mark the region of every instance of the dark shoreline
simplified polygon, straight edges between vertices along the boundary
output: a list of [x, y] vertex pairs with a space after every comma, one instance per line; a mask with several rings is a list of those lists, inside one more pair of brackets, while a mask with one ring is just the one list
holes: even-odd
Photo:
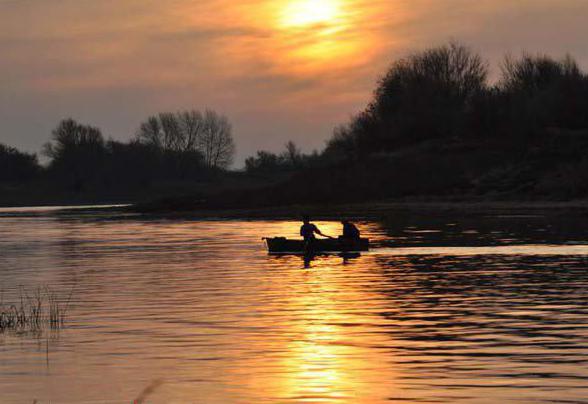
[[67, 206], [55, 205], [2, 207], [17, 212], [21, 210], [33, 213], [41, 213], [49, 211], [53, 214], [62, 215], [74, 215], [98, 213], [131, 218], [192, 219], [217, 219], [221, 220], [232, 219], [270, 220], [287, 219], [297, 220], [303, 214], [307, 214], [316, 219], [335, 220], [345, 217], [357, 220], [375, 220], [408, 211], [448, 213], [478, 214], [507, 213], [529, 214], [549, 212], [554, 214], [563, 213], [567, 210], [588, 211], [588, 200], [558, 201], [523, 201], [519, 200], [503, 201], [395, 201], [382, 201], [360, 202], [356, 203], [292, 205], [254, 208], [242, 208], [222, 209], [204, 208], [188, 210], [172, 210], [166, 209], [147, 211], [140, 210], [137, 204], [128, 204], [124, 206], [113, 206], [94, 204], [86, 207], [82, 205], [78, 206], [72, 205]]
[[481, 214], [493, 212], [514, 212], [531, 214], [535, 212], [544, 212], [551, 209], [556, 213], [561, 213], [565, 210], [588, 210], [588, 201], [583, 200], [575, 201], [532, 201], [390, 201], [367, 202], [353, 203], [293, 205], [258, 208], [228, 209], [203, 209], [167, 211], [138, 212], [133, 205], [124, 210], [128, 213], [134, 213], [138, 216], [151, 217], [195, 219], [256, 219], [260, 220], [291, 219], [297, 220], [303, 214], [307, 214], [316, 219], [335, 220], [345, 217], [359, 219], [373, 220], [393, 215], [397, 213], [409, 211], [438, 212], [456, 212], [461, 211], [472, 214]]

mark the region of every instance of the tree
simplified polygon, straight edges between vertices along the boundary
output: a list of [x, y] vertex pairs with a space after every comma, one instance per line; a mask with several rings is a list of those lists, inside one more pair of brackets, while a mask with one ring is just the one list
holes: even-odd
[[507, 92], [517, 92], [517, 91], [530, 93], [540, 91], [549, 88], [564, 79], [576, 79], [581, 78], [582, 74], [577, 63], [572, 57], [568, 56], [561, 60], [557, 60], [545, 55], [540, 55], [534, 56], [527, 54], [523, 54], [518, 60], [509, 55], [506, 56], [501, 67], [502, 75], [499, 84], [500, 88]]
[[462, 45], [452, 44], [426, 50], [394, 63], [375, 91], [374, 99], [368, 109], [368, 113], [377, 124], [378, 136], [384, 140], [394, 138], [398, 141], [403, 142], [439, 137], [461, 135], [464, 129], [462, 125], [472, 101], [486, 86], [488, 67], [481, 57]]
[[109, 140], [106, 144], [107, 155], [108, 159], [103, 175], [105, 184], [109, 187], [114, 189], [118, 188], [128, 190], [134, 188], [143, 188], [149, 186], [153, 180], [167, 176], [167, 172], [162, 165], [162, 161], [157, 150], [151, 146], [134, 141], [126, 143], [120, 142], [113, 140]]
[[157, 149], [168, 151], [178, 151], [182, 149], [184, 134], [181, 129], [179, 121], [174, 113], [161, 113], [155, 116], [150, 116], [145, 122], [141, 124], [137, 134], [137, 138], [141, 143], [149, 145]]
[[140, 125], [136, 138], [139, 143], [149, 145], [168, 157], [175, 159], [180, 171], [184, 172], [185, 165], [192, 165], [194, 159], [201, 160], [206, 167], [225, 169], [229, 167], [234, 156], [235, 148], [232, 136], [232, 129], [227, 117], [207, 109], [203, 115], [200, 111], [190, 110], [173, 113], [162, 113], [150, 117]]
[[200, 138], [200, 151], [203, 153], [205, 165], [210, 168], [216, 168], [227, 169], [232, 163], [235, 152], [235, 147], [232, 135], [232, 128], [228, 118], [211, 110], [206, 110], [204, 116], [203, 134]]
[[289, 165], [294, 168], [299, 167], [302, 163], [303, 156], [299, 148], [294, 142], [290, 140], [285, 144], [285, 150], [282, 154], [282, 159]]
[[145, 122], [141, 123], [138, 131], [136, 137], [136, 142], [143, 144], [148, 145], [158, 150], [164, 149], [164, 143], [162, 131], [159, 118], [158, 116], [149, 116]]
[[184, 151], [199, 151], [199, 141], [204, 129], [204, 119], [201, 111], [191, 110], [190, 111], [177, 112], [176, 117], [182, 136], [181, 149]]
[[296, 144], [292, 141], [288, 141], [285, 145], [285, 149], [282, 153], [278, 154], [266, 151], [257, 151], [256, 156], [252, 156], [246, 159], [245, 164], [246, 171], [250, 173], [290, 173], [303, 169], [319, 165], [322, 158], [316, 150], [309, 154], [303, 154]]
[[275, 172], [281, 169], [281, 161], [280, 157], [273, 153], [265, 151], [257, 151], [256, 156], [252, 156], [247, 158], [245, 162], [245, 168], [248, 173], [263, 172]]
[[44, 154], [51, 158], [50, 167], [51, 172], [67, 182], [71, 182], [75, 190], [80, 191], [84, 189], [87, 183], [96, 180], [103, 167], [105, 160], [106, 151], [103, 137], [100, 129], [89, 125], [83, 125], [72, 119], [66, 119], [61, 121], [52, 132], [52, 140], [44, 146]]
[[443, 46], [433, 48], [411, 55], [392, 64], [388, 71], [378, 83], [373, 99], [365, 110], [353, 117], [350, 123], [336, 129], [331, 140], [327, 142], [326, 156], [333, 160], [358, 158], [376, 152], [391, 150], [425, 140], [443, 138], [460, 137], [469, 132], [468, 123], [475, 121], [469, 117], [487, 89], [488, 66], [484, 60], [465, 46], [453, 43]]
[[586, 113], [588, 106], [588, 78], [580, 69], [576, 61], [569, 56], [559, 60], [543, 55], [532, 56], [524, 53], [520, 58], [506, 57], [502, 67], [502, 77], [497, 85], [504, 97], [503, 105], [507, 108], [505, 119], [511, 127], [515, 128], [516, 134], [526, 133], [535, 134], [539, 128], [554, 127], [576, 129], [582, 129], [588, 127], [588, 117]]
[[76, 151], [82, 151], [89, 152], [102, 150], [104, 146], [104, 140], [102, 135], [100, 129], [87, 125], [82, 125], [72, 119], [66, 119], [61, 121], [58, 125], [52, 132], [52, 140], [44, 145], [44, 154], [51, 158], [56, 162], [58, 162], [71, 156]]
[[21, 152], [15, 148], [0, 144], [0, 182], [21, 182], [31, 180], [38, 176], [41, 170], [36, 155]]

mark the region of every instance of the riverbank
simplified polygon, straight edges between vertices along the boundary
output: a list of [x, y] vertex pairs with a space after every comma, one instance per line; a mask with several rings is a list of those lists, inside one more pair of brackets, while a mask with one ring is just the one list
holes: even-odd
[[402, 200], [390, 200], [353, 203], [331, 204], [297, 204], [271, 207], [239, 209], [222, 209], [162, 210], [145, 210], [139, 205], [121, 205], [39, 206], [7, 207], [0, 209], [0, 215], [25, 214], [44, 214], [49, 213], [62, 216], [79, 215], [89, 216], [102, 215], [127, 218], [184, 219], [188, 220], [207, 219], [284, 220], [298, 220], [304, 213], [316, 220], [338, 220], [343, 217], [355, 220], [377, 220], [413, 212], [444, 215], [449, 213], [454, 216], [500, 214], [521, 216], [539, 214], [567, 214], [571, 210], [588, 213], [588, 200], [569, 201], [496, 201]]
[[394, 215], [399, 212], [406, 211], [433, 212], [462, 212], [467, 213], [510, 212], [531, 212], [544, 211], [588, 210], [588, 200], [559, 201], [414, 201], [387, 201], [335, 204], [322, 204], [294, 205], [258, 208], [244, 209], [205, 209], [166, 211], [141, 211], [136, 205], [123, 208], [127, 212], [132, 212], [142, 216], [173, 218], [204, 219], [298, 219], [302, 214], [307, 214], [316, 219], [327, 220], [336, 220], [342, 217], [357, 219], [373, 220]]

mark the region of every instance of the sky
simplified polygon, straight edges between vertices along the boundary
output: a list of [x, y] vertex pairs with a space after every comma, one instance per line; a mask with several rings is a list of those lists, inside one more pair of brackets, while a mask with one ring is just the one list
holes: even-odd
[[38, 152], [60, 120], [69, 117], [101, 128], [105, 136], [124, 141], [133, 137], [142, 120], [157, 112], [211, 108], [230, 117], [237, 148], [236, 168], [257, 150], [280, 151], [288, 140], [294, 141], [306, 152], [322, 148], [336, 126], [345, 123], [368, 103], [378, 79], [392, 62], [418, 50], [455, 40], [469, 46], [489, 60], [495, 78], [504, 54], [545, 53], [559, 57], [569, 53], [588, 71], [588, 0], [165, 0], [0, 0], [0, 142], [31, 152]]

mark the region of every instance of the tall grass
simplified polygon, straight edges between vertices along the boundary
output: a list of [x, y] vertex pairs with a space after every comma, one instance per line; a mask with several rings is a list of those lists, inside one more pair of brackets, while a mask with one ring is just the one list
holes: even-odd
[[31, 291], [21, 287], [17, 298], [12, 302], [4, 303], [4, 292], [0, 293], [0, 333], [10, 330], [21, 331], [37, 331], [45, 328], [54, 329], [58, 329], [63, 326], [69, 306], [73, 292], [73, 287], [67, 299], [60, 299], [57, 293], [48, 287], [44, 287], [39, 287]]

